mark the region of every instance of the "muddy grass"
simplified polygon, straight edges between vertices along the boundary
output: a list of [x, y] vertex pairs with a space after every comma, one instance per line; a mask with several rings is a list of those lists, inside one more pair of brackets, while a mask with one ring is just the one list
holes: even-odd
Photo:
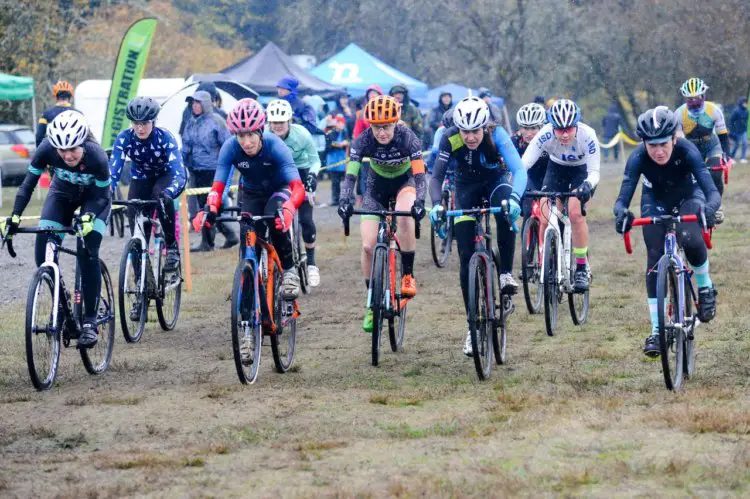
[[[258, 384], [248, 387], [238, 384], [231, 355], [227, 301], [236, 255], [232, 250], [194, 258], [194, 293], [184, 296], [182, 317], [176, 331], [165, 333], [150, 321], [140, 345], [126, 345], [118, 335], [111, 371], [98, 378], [87, 376], [75, 351], [64, 350], [57, 384], [49, 393], [34, 393], [27, 376], [22, 338], [25, 289], [32, 270], [28, 253], [23, 268], [14, 268], [5, 256], [0, 257], [5, 287], [0, 293], [4, 320], [0, 321], [0, 496], [104, 497], [142, 495], [165, 496], [411, 497], [512, 496], [747, 496], [750, 492], [750, 325], [747, 310], [750, 289], [744, 275], [750, 253], [746, 245], [750, 219], [742, 215], [742, 202], [727, 203], [728, 222], [715, 235], [717, 249], [712, 252], [712, 273], [720, 290], [718, 320], [698, 328], [698, 371], [681, 394], [665, 391], [659, 364], [644, 360], [640, 351], [648, 326], [643, 279], [645, 256], [641, 236], [636, 236], [636, 255], [627, 256], [611, 226], [610, 211], [619, 184], [613, 173], [606, 175], [591, 209], [595, 279], [590, 323], [574, 328], [565, 308], [560, 308], [559, 335], [547, 338], [541, 316], [527, 316], [520, 298], [510, 323], [509, 364], [495, 369], [489, 381], [477, 382], [472, 362], [461, 354], [465, 325], [457, 278], [457, 256], [453, 254], [448, 268], [438, 271], [431, 262], [428, 237], [421, 241], [416, 264], [420, 293], [410, 310], [404, 352], [384, 354], [380, 368], [370, 366], [369, 337], [359, 331], [366, 291], [359, 273], [357, 233], [345, 240], [333, 208], [318, 209], [322, 285], [303, 300], [294, 373], [275, 374], [269, 348], [265, 350]], [[122, 240], [108, 240], [104, 254], [114, 278]], [[750, 177], [736, 169], [727, 193], [737, 194], [748, 191]]]

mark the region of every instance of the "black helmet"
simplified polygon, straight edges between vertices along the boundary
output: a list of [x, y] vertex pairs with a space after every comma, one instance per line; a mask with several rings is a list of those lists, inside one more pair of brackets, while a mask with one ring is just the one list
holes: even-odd
[[444, 112], [444, 113], [441, 120], [442, 124], [445, 128], [449, 128], [453, 126], [454, 124], [453, 116], [454, 108], [451, 108]]
[[160, 110], [159, 104], [153, 98], [139, 96], [129, 102], [126, 111], [127, 118], [131, 121], [151, 121], [155, 120]]
[[646, 142], [651, 143], [662, 143], [668, 141], [675, 134], [678, 124], [676, 115], [666, 106], [657, 106], [656, 108], [648, 110], [638, 117], [636, 131], [638, 136]]

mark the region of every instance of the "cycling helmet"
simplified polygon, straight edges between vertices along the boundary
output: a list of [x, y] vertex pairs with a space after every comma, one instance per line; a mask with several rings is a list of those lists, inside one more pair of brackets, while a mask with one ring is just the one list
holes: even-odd
[[453, 116], [454, 110], [452, 107], [443, 113], [441, 120], [442, 125], [446, 128], [451, 128], [454, 124]]
[[126, 115], [129, 120], [141, 122], [146, 121], [151, 121], [155, 120], [160, 110], [159, 104], [153, 99], [149, 97], [141, 97], [143, 96], [132, 99], [128, 104], [126, 110]]
[[547, 120], [551, 123], [554, 128], [568, 128], [577, 124], [580, 120], [580, 109], [576, 103], [568, 99], [558, 99], [550, 107], [547, 113]]
[[270, 102], [266, 108], [266, 113], [267, 121], [272, 122], [284, 122], [291, 121], [293, 117], [293, 111], [289, 101], [278, 99]]
[[57, 98], [59, 93], [64, 92], [69, 93], [72, 98], [74, 91], [73, 86], [67, 81], [63, 80], [59, 80], [52, 88], [53, 97]]
[[89, 133], [89, 129], [87, 121], [83, 114], [78, 111], [72, 110], [67, 110], [57, 115], [48, 126], [46, 131], [46, 135], [51, 145], [57, 149], [69, 149], [77, 147], [84, 143]]
[[488, 123], [490, 119], [490, 113], [489, 108], [483, 100], [477, 97], [469, 95], [458, 102], [454, 110], [453, 117], [455, 125], [460, 129], [466, 131], [474, 130], [485, 127]]
[[657, 106], [656, 108], [648, 110], [640, 115], [637, 120], [636, 134], [647, 143], [662, 143], [666, 142], [673, 137], [676, 131], [678, 124], [677, 118], [675, 114], [665, 106]]
[[261, 105], [253, 99], [249, 98], [244, 98], [238, 101], [226, 119], [226, 123], [229, 130], [232, 134], [237, 134], [245, 132], [251, 132], [262, 131], [266, 121], [266, 115]]
[[391, 96], [380, 95], [366, 103], [364, 110], [364, 119], [371, 124], [386, 124], [395, 123], [399, 121], [401, 114], [401, 105], [396, 99]]
[[702, 79], [696, 77], [692, 77], [685, 81], [681, 88], [681, 92], [684, 97], [699, 97], [704, 95], [709, 88]]
[[518, 111], [516, 117], [518, 125], [521, 127], [529, 128], [534, 127], [539, 127], [543, 125], [546, 119], [546, 112], [543, 106], [537, 103], [530, 103], [521, 107]]

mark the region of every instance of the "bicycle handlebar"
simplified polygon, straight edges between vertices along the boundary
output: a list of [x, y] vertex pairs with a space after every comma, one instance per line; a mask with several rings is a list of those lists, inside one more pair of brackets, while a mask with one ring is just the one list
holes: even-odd
[[[527, 196], [531, 198], [549, 198], [553, 197], [563, 199], [573, 197], [578, 197], [578, 193], [574, 192], [555, 192], [549, 191], [529, 190], [524, 193], [524, 196]], [[581, 213], [583, 217], [587, 216], [587, 212], [585, 207], [585, 203], [581, 203]]]
[[[699, 221], [698, 215], [692, 214], [679, 216], [665, 215], [654, 217], [650, 217], [634, 218], [632, 227], [657, 224], [662, 224], [666, 222], [673, 221], [677, 223], [681, 223], [698, 222], [702, 223], [702, 233], [707, 249], [712, 249], [711, 232], [705, 228], [705, 220]], [[624, 246], [628, 254], [632, 254], [633, 250], [630, 235], [630, 231], [626, 231], [623, 235]]]
[[[51, 228], [29, 227], [20, 227], [16, 229], [15, 234], [23, 233], [30, 234], [34, 234], [45, 233], [49, 234], [58, 233], [62, 233], [74, 235], [78, 235], [78, 227], [74, 226], [68, 226], [70, 227]], [[7, 236], [3, 235], [2, 239], [3, 245], [7, 245], [7, 251], [12, 258], [16, 258], [17, 254], [14, 249], [12, 238], [8, 238]]]
[[[377, 216], [381, 218], [385, 218], [391, 216], [398, 216], [415, 218], [415, 239], [420, 239], [421, 232], [420, 229], [420, 221], [414, 217], [410, 211], [400, 211], [378, 210], [368, 210], [354, 209], [351, 215], [370, 215]], [[343, 221], [345, 236], [349, 237], [350, 231], [350, 217], [346, 217]]]
[[156, 200], [147, 200], [134, 199], [130, 200], [113, 200], [112, 203], [113, 206], [137, 206], [141, 207], [146, 206], [156, 206], [160, 204], [160, 201]]

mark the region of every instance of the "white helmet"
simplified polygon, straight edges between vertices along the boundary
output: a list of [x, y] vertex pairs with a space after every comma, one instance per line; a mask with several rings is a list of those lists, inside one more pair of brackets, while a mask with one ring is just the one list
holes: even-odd
[[72, 110], [67, 110], [57, 115], [48, 126], [46, 132], [47, 138], [52, 146], [57, 149], [70, 149], [82, 145], [85, 141], [89, 133], [89, 129], [87, 121], [84, 115], [78, 111]]
[[462, 99], [456, 104], [453, 114], [454, 124], [460, 129], [466, 131], [474, 130], [485, 127], [488, 123], [490, 119], [490, 113], [488, 105], [481, 99], [470, 95]]
[[270, 101], [266, 109], [266, 114], [268, 122], [284, 122], [291, 121], [293, 117], [293, 111], [289, 102], [281, 99]]
[[537, 103], [530, 103], [522, 106], [518, 111], [516, 117], [518, 125], [525, 128], [539, 127], [543, 125], [546, 119], [546, 111], [544, 107]]
[[550, 107], [547, 113], [547, 118], [554, 128], [568, 128], [577, 124], [580, 120], [580, 109], [576, 103], [571, 100], [565, 99], [557, 99]]

